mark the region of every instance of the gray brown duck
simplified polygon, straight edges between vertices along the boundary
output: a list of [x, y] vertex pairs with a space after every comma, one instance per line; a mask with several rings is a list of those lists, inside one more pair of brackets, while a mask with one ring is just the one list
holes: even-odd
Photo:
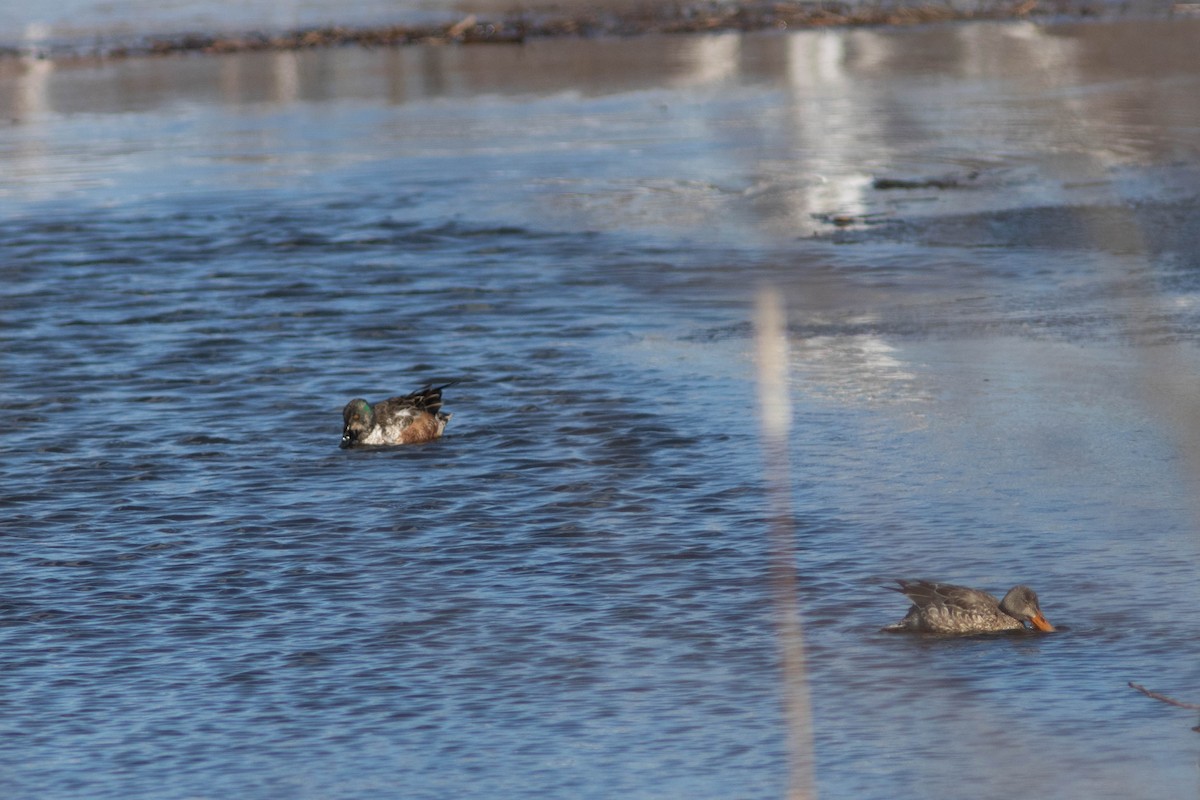
[[910, 631], [960, 635], [1024, 629], [1027, 622], [1043, 633], [1056, 630], [1041, 613], [1037, 594], [1030, 588], [1023, 585], [1013, 586], [999, 602], [992, 594], [962, 586], [921, 580], [913, 581], [897, 580], [898, 586], [889, 588], [904, 594], [914, 603], [900, 622], [885, 627], [883, 631]]

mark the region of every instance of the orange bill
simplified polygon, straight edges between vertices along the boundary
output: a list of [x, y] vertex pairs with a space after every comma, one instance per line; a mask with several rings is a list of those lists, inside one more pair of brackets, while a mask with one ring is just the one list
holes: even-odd
[[1056, 629], [1047, 621], [1043, 615], [1039, 612], [1029, 620], [1037, 630], [1045, 632], [1052, 632]]

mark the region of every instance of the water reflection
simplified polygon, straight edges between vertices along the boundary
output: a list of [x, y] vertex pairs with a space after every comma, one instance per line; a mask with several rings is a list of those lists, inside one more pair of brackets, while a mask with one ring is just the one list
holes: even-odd
[[53, 62], [29, 58], [19, 61], [19, 78], [16, 83], [12, 102], [7, 106], [10, 121], [17, 122], [52, 111], [48, 90], [51, 76], [56, 68]]
[[[788, 33], [719, 34], [708, 36], [647, 36], [589, 41], [586, 48], [571, 40], [534, 40], [522, 46], [397, 48], [380, 50], [340, 49], [202, 57], [145, 58], [102, 64], [64, 62], [46, 110], [57, 114], [146, 110], [182, 100], [237, 105], [279, 96], [305, 100], [392, 97], [398, 102], [490, 94], [517, 96], [575, 92], [602, 95], [666, 85], [683, 88], [734, 83], [746, 86], [787, 86], [795, 95], [827, 90], [851, 105], [885, 107], [881, 99], [903, 81], [921, 88], [947, 90], [976, 104], [999, 101], [1003, 95], [971, 95], [971, 80], [986, 80], [1032, 97], [1034, 90], [1064, 91], [1117, 74], [1172, 77], [1194, 74], [1197, 57], [1179, 42], [1189, 39], [1184, 27], [1200, 31], [1200, 19], [1121, 23], [1119, 38], [1111, 25], [1009, 23], [914, 29], [845, 29]], [[41, 72], [37, 60], [3, 62], [0, 86], [7, 94], [23, 82], [36, 88]], [[116, 83], [116, 93], [103, 97], [90, 96], [78, 88], [100, 81]], [[1067, 99], [1088, 109], [1095, 99], [1082, 94]], [[1148, 102], [1170, 85], [1148, 85]], [[1116, 40], [1124, 44], [1128, 65], [1111, 48]], [[897, 107], [879, 121], [904, 122]], [[279, 82], [299, 83], [297, 91], [280, 93]], [[1177, 105], [1167, 110], [1191, 119], [1194, 113]], [[1040, 101], [1054, 105], [1064, 97], [1048, 93]], [[906, 114], [929, 112], [933, 109], [907, 105]], [[1177, 34], [1163, 38], [1164, 25], [1174, 25]], [[236, 88], [221, 82], [232, 73]]]
[[733, 80], [739, 77], [739, 66], [743, 57], [742, 49], [747, 42], [744, 36], [726, 33], [719, 35], [694, 37], [683, 43], [682, 54], [684, 59], [692, 63], [691, 69], [673, 78], [670, 85], [678, 87], [701, 86], [720, 83], [727, 80]]
[[[521, 160], [513, 182], [493, 187], [477, 169], [483, 192], [528, 187], [535, 205], [543, 188], [581, 168], [589, 178], [570, 192], [579, 201], [551, 209], [549, 220], [568, 227], [689, 229], [719, 236], [801, 236], [847, 225], [862, 228], [891, 218], [985, 211], [1030, 204], [1092, 202], [1110, 192], [1113, 166], [1179, 153], [1195, 129], [1194, 91], [1200, 64], [1175, 42], [1200, 29], [1200, 21], [1186, 20], [1163, 42], [1161, 22], [1123, 23], [1120, 50], [1113, 50], [1113, 26], [1006, 24], [906, 30], [860, 30], [598, 40], [581, 47], [573, 41], [534, 41], [520, 47], [439, 47], [244, 54], [235, 56], [130, 60], [93, 66], [27, 61], [0, 66], [0, 105], [9, 109], [9, 126], [0, 133], [0, 156], [14, 175], [73, 171], [87, 182], [89, 142], [80, 129], [55, 123], [81, 114], [176, 113], [183, 108], [239, 116], [268, 104], [289, 112], [318, 103], [342, 108], [385, 99], [405, 121], [433, 102], [474, 109], [473, 125], [448, 132], [468, 150], [502, 152], [542, 116], [548, 137], [537, 146], [581, 153], [573, 165], [552, 159]], [[1160, 59], [1166, 79], [1144, 84], [1110, 81], [1122, 53], [1134, 62], [1159, 47], [1174, 57]], [[965, 189], [879, 191], [872, 183], [879, 176], [912, 179], [971, 176]], [[376, 128], [354, 124], [345, 134], [361, 141], [354, 149], [374, 159], [387, 157]], [[317, 143], [296, 141], [295, 126], [280, 119], [254, 124], [283, 126], [273, 137], [279, 149], [316, 149]], [[403, 141], [407, 157], [429, 154], [445, 135]], [[625, 131], [594, 136], [595, 120], [618, 113]], [[608, 151], [604, 166], [586, 154], [596, 145]], [[1130, 63], [1129, 72], [1144, 75], [1143, 65]]]
[[877, 160], [886, 156], [871, 145], [881, 145], [880, 125], [886, 121], [883, 117], [863, 113], [864, 107], [875, 106], [879, 99], [876, 90], [868, 84], [856, 85], [851, 68], [851, 57], [882, 58], [887, 48], [887, 37], [860, 32], [852, 36], [831, 32], [824, 32], [811, 37], [792, 37], [789, 41], [785, 71], [789, 93], [789, 132], [793, 139], [791, 148], [799, 158], [795, 168], [818, 178], [787, 194], [790, 207], [785, 222], [798, 232], [812, 230], [815, 214], [829, 214], [847, 218], [861, 218], [870, 212], [870, 174], [864, 171], [863, 155], [870, 149]]
[[798, 391], [805, 395], [840, 404], [871, 407], [883, 404], [913, 403], [930, 400], [928, 384], [905, 359], [900, 349], [879, 334], [861, 334], [845, 336], [822, 336], [794, 339], [792, 345]]

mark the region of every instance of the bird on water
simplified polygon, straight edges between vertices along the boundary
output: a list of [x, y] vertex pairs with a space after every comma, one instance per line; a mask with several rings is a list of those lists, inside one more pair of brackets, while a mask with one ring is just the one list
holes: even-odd
[[426, 442], [440, 437], [452, 415], [442, 411], [442, 390], [453, 384], [449, 383], [435, 387], [430, 385], [407, 395], [386, 399], [373, 404], [361, 398], [351, 399], [342, 411], [344, 423], [340, 447], [347, 448], [365, 445], [396, 445]]
[[1027, 622], [1039, 631], [1050, 632], [1055, 630], [1041, 612], [1037, 595], [1029, 586], [1018, 585], [1009, 590], [1001, 601], [983, 591], [956, 585], [920, 580], [913, 581], [897, 580], [897, 586], [889, 588], [904, 594], [913, 602], [906, 615], [901, 621], [885, 627], [883, 631], [907, 631], [962, 635], [969, 634], [1023, 630]]

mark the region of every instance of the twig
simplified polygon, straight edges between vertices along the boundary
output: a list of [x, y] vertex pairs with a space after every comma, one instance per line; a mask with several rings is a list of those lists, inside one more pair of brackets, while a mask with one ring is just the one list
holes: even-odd
[[1187, 709], [1200, 711], [1200, 704], [1196, 704], [1179, 701], [1159, 693], [1148, 690], [1143, 686], [1132, 681], [1127, 684], [1132, 688], [1151, 698], [1161, 701], [1174, 706]]

